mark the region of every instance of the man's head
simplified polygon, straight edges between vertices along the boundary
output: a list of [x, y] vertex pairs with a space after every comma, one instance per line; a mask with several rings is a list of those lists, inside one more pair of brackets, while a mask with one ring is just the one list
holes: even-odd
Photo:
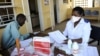
[[20, 26], [23, 26], [26, 20], [26, 16], [23, 14], [18, 14], [16, 18], [17, 21]]

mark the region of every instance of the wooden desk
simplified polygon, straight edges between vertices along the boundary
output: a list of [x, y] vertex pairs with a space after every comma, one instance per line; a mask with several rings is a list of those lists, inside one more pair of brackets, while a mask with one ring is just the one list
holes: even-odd
[[[99, 56], [99, 54], [97, 48], [97, 47], [92, 46], [88, 46], [86, 47], [81, 49], [80, 47], [79, 51], [78, 56]], [[68, 55], [63, 51], [57, 48], [55, 48], [54, 51], [54, 56], [56, 56], [58, 54], [63, 54], [65, 56], [74, 56], [72, 55]], [[65, 47], [64, 49], [66, 49]]]
[[54, 51], [54, 56], [57, 56], [57, 54], [63, 54], [65, 56], [74, 56], [72, 55], [67, 55], [64, 51], [60, 50], [57, 48], [55, 48]]
[[39, 33], [34, 36], [43, 36], [41, 37], [45, 36], [48, 36], [48, 34], [43, 33]]

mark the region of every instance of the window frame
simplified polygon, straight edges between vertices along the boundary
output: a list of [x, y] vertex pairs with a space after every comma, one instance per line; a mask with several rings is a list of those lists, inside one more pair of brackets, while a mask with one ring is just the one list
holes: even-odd
[[[5, 12], [6, 10], [6, 15], [4, 12], [4, 16], [2, 13], [1, 11], [0, 18], [0, 27], [4, 27], [10, 22], [15, 20], [14, 17], [14, 15], [15, 17], [13, 8], [14, 6], [13, 7], [12, 2], [12, 0], [11, 1], [11, 2], [7, 2], [7, 0], [4, 0], [4, 2], [0, 2], [0, 4], [4, 4], [5, 5], [0, 5], [0, 9], [3, 10], [3, 8]], [[11, 3], [9, 6], [9, 4], [7, 5], [5, 4], [10, 3]], [[11, 12], [10, 13], [10, 11], [11, 11]]]

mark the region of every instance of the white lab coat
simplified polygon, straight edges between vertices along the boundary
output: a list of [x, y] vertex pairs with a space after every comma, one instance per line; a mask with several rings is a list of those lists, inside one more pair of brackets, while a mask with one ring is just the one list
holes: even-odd
[[63, 32], [63, 33], [66, 37], [67, 35], [69, 39], [77, 39], [82, 38], [82, 44], [87, 44], [89, 40], [90, 36], [91, 29], [90, 22], [85, 20], [84, 19], [83, 17], [78, 24], [77, 24], [75, 28], [74, 25], [74, 24], [70, 19], [67, 23], [65, 29]]

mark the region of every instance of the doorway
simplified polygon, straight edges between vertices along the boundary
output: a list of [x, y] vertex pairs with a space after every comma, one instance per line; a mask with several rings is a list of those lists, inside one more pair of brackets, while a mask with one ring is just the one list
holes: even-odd
[[56, 0], [53, 0], [54, 5], [53, 3], [54, 11], [54, 16], [55, 24], [59, 23], [57, 21], [57, 7]]
[[35, 32], [40, 31], [40, 26], [39, 15], [37, 3], [37, 0], [29, 0], [30, 13], [32, 24], [32, 28], [34, 33]]

